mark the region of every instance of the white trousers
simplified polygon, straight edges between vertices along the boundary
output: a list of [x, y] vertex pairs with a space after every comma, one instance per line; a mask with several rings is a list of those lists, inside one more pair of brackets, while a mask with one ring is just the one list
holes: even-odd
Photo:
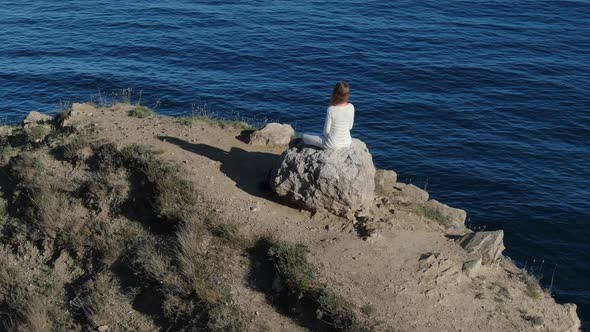
[[326, 138], [322, 135], [316, 135], [304, 133], [301, 138], [302, 138], [304, 144], [318, 147], [323, 149], [327, 147], [326, 144]]

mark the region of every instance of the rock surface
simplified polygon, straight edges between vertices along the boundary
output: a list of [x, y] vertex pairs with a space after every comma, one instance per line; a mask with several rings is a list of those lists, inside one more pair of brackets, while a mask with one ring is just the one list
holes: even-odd
[[397, 174], [393, 170], [389, 170], [377, 169], [375, 176], [375, 189], [376, 193], [381, 194], [386, 194], [390, 192], [394, 187], [397, 181]]
[[57, 127], [61, 129], [65, 129], [67, 128], [75, 130], [80, 128], [77, 128], [77, 123], [80, 122], [83, 116], [92, 116], [92, 112], [97, 110], [94, 104], [88, 103], [73, 103], [71, 109], [60, 114], [57, 118]]
[[412, 184], [407, 184], [403, 186], [401, 186], [401, 194], [406, 198], [413, 202], [425, 202], [428, 200], [429, 196], [428, 192], [419, 188], [416, 186]]
[[354, 138], [350, 147], [336, 150], [324, 150], [311, 147], [293, 147], [283, 153], [280, 166], [272, 170], [270, 183], [273, 190], [281, 197], [301, 208], [313, 211], [324, 209], [340, 215], [346, 215], [353, 211], [370, 206], [374, 197], [375, 173], [372, 157], [364, 143]]
[[463, 210], [451, 207], [436, 200], [432, 199], [423, 204], [427, 208], [438, 214], [448, 222], [448, 226], [452, 227], [453, 226], [463, 228], [466, 218], [466, 212]]
[[288, 145], [293, 137], [295, 136], [295, 132], [293, 128], [287, 124], [273, 123], [268, 123], [262, 128], [253, 132], [250, 136], [249, 140], [249, 144], [256, 145]]
[[32, 111], [27, 115], [23, 121], [23, 127], [27, 128], [28, 127], [32, 127], [41, 124], [45, 124], [51, 122], [54, 118], [50, 116], [36, 111]]
[[462, 236], [458, 241], [459, 243], [469, 254], [481, 257], [483, 265], [489, 265], [498, 260], [502, 255], [502, 253], [505, 248], [503, 242], [503, 236], [504, 234], [502, 230], [496, 231], [475, 232]]
[[463, 273], [464, 271], [468, 277], [473, 278], [477, 276], [482, 265], [482, 259], [481, 257], [474, 260], [468, 261], [463, 264]]

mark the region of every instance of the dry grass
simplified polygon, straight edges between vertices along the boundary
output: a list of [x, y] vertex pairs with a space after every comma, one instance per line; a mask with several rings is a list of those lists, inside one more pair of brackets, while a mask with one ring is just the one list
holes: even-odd
[[437, 210], [421, 205], [417, 205], [415, 211], [419, 216], [422, 216], [428, 219], [436, 222], [444, 226], [451, 226], [452, 224], [449, 220], [449, 218], [443, 215]]
[[[244, 245], [235, 224], [212, 215], [198, 201], [198, 196], [191, 182], [184, 179], [176, 165], [162, 161], [158, 156], [159, 152], [146, 147], [134, 145], [121, 149], [112, 144], [98, 144], [93, 135], [83, 131], [58, 133], [59, 137], [33, 151], [3, 150], [7, 164], [4, 168], [9, 183], [1, 188], [0, 200], [0, 305], [4, 326], [0, 325], [0, 330], [61, 331], [96, 330], [98, 326], [107, 325], [113, 330], [153, 330], [156, 325], [178, 331], [206, 330], [211, 331], [246, 331], [252, 329], [246, 317], [232, 302], [229, 291], [230, 273], [228, 264], [239, 255]], [[159, 296], [148, 305], [156, 309], [141, 313], [132, 304], [144, 292], [156, 292]], [[89, 167], [56, 169], [57, 160], [47, 161], [53, 157], [78, 163], [86, 160]], [[151, 212], [135, 219], [133, 215], [139, 206]], [[13, 249], [31, 261], [24, 261], [12, 254]], [[158, 223], [174, 226], [154, 229], [150, 226]], [[32, 251], [37, 252], [35, 260], [30, 259]], [[58, 264], [62, 256], [69, 258]]]
[[194, 206], [197, 201], [198, 196], [191, 183], [178, 175], [178, 166], [171, 164], [161, 162], [156, 156], [156, 152], [142, 146], [134, 145], [124, 148], [121, 152], [122, 160], [131, 172], [135, 172], [139, 176], [144, 188], [148, 194], [150, 204], [159, 218], [168, 223], [173, 225], [178, 224], [184, 220], [190, 219], [195, 212]]
[[338, 294], [332, 289], [318, 280], [316, 270], [307, 260], [308, 249], [304, 246], [297, 244], [291, 244], [266, 238], [260, 240], [257, 245], [259, 249], [264, 249], [267, 253], [266, 259], [270, 260], [275, 274], [273, 280], [278, 280], [281, 286], [273, 285], [279, 297], [284, 310], [288, 312], [294, 312], [292, 308], [303, 308], [298, 315], [301, 320], [306, 321], [312, 330], [333, 331], [373, 331], [377, 323], [365, 321], [359, 317], [350, 302]]
[[145, 106], [139, 105], [137, 105], [134, 109], [128, 112], [128, 115], [132, 117], [141, 118], [146, 118], [151, 117], [155, 115], [155, 112], [149, 108]]

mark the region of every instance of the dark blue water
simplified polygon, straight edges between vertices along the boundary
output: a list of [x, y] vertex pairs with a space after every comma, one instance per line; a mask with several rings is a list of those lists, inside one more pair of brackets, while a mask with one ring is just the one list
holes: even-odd
[[427, 187], [435, 198], [467, 210], [473, 227], [506, 230], [507, 255], [539, 276], [548, 288], [554, 270], [553, 292], [559, 301], [578, 303], [581, 317], [590, 321], [590, 27], [590, 1], [308, 1], [207, 1], [202, 4], [190, 0], [132, 1], [102, 0], [98, 1], [2, 0], [0, 6], [0, 119], [14, 121], [33, 109], [54, 112], [69, 101], [106, 100], [122, 88], [132, 88], [144, 103], [166, 114], [189, 114], [192, 104], [205, 106], [223, 116], [240, 116], [261, 121], [278, 120], [295, 124], [299, 130], [320, 130], [330, 90], [336, 79], [350, 80], [357, 112], [354, 136], [366, 140], [379, 167], [396, 169], [402, 179]]

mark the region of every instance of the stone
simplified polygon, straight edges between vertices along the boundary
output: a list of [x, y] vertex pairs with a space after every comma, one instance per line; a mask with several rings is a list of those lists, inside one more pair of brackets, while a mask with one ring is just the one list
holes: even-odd
[[483, 265], [490, 265], [499, 259], [502, 255], [502, 253], [505, 248], [503, 242], [503, 236], [504, 234], [502, 230], [495, 231], [475, 232], [464, 235], [457, 240], [462, 247], [471, 255], [481, 257]]
[[407, 184], [399, 182], [397, 182], [394, 184], [394, 188], [400, 190], [404, 188]]
[[88, 103], [73, 103], [71, 109], [63, 112], [57, 116], [57, 124], [56, 124], [59, 129], [69, 129], [76, 130], [80, 129], [77, 124], [79, 123], [82, 116], [89, 116], [93, 114], [91, 113], [97, 110], [94, 104]]
[[0, 137], [4, 136], [8, 136], [12, 135], [13, 131], [14, 131], [14, 127], [5, 125], [0, 125]]
[[346, 216], [357, 210], [370, 207], [374, 197], [375, 171], [371, 155], [366, 145], [358, 139], [353, 139], [350, 147], [333, 150], [296, 146], [288, 149], [282, 154], [280, 165], [272, 170], [270, 180], [271, 187], [277, 195], [299, 208], [312, 211], [327, 210], [336, 214]]
[[419, 188], [412, 184], [407, 184], [401, 188], [401, 192], [404, 197], [414, 202], [425, 202], [428, 200], [429, 196], [428, 192]]
[[25, 128], [29, 127], [33, 127], [37, 125], [44, 124], [51, 122], [54, 118], [50, 116], [36, 111], [31, 111], [25, 118], [22, 123]]
[[432, 199], [424, 203], [424, 207], [440, 215], [444, 219], [448, 221], [448, 226], [463, 227], [466, 219], [466, 212], [463, 210], [451, 207], [436, 200]]
[[100, 332], [105, 332], [109, 330], [109, 326], [107, 325], [102, 325], [100, 326], [96, 329]]
[[375, 177], [375, 190], [377, 194], [386, 194], [392, 191], [396, 183], [397, 179], [397, 174], [393, 170], [389, 170], [377, 169]]
[[288, 145], [292, 139], [295, 135], [295, 131], [291, 126], [287, 124], [273, 123], [269, 123], [260, 129], [255, 131], [250, 135], [249, 140], [249, 144], [254, 145]]
[[480, 256], [479, 258], [465, 262], [462, 269], [468, 277], [473, 278], [475, 278], [479, 273], [479, 271], [482, 265], [482, 259]]

